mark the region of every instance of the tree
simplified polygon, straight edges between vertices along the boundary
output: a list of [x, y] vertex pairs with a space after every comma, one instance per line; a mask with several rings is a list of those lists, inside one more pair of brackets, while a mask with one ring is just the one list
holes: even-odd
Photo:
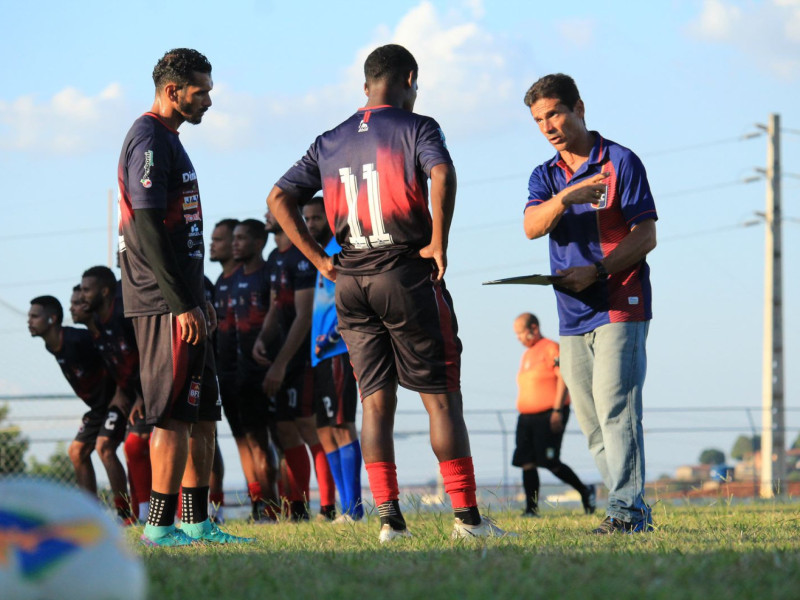
[[724, 464], [725, 460], [725, 455], [723, 451], [715, 448], [707, 448], [702, 451], [699, 458], [699, 462], [704, 465], [713, 465]]
[[77, 480], [73, 466], [70, 460], [65, 446], [63, 442], [59, 442], [56, 447], [55, 451], [48, 457], [47, 462], [40, 463], [35, 457], [31, 457], [31, 465], [28, 471], [30, 474], [51, 479], [65, 483], [77, 484]]
[[795, 449], [800, 448], [800, 434], [799, 434], [793, 443], [791, 447], [791, 449]]
[[28, 439], [23, 436], [19, 427], [11, 424], [6, 421], [10, 410], [7, 404], [0, 407], [0, 475], [5, 475], [21, 473], [25, 472], [25, 465], [24, 456], [28, 449], [29, 445]]
[[761, 438], [759, 434], [751, 437], [740, 435], [736, 440], [730, 453], [731, 457], [736, 460], [742, 460], [751, 457], [755, 451], [760, 450]]

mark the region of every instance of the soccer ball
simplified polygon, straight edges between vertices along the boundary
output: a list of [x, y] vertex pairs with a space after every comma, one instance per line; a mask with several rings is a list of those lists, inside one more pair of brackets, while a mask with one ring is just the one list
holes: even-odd
[[121, 528], [94, 497], [83, 491], [42, 479], [22, 477], [13, 479], [0, 477], [0, 595], [4, 600], [51, 599], [111, 600], [143, 600], [146, 595], [146, 579], [143, 565], [127, 546]]

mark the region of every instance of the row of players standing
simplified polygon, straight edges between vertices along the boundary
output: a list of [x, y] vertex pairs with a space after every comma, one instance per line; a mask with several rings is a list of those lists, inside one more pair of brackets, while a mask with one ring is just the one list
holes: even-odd
[[[307, 519], [310, 476], [309, 450], [319, 486], [321, 515], [329, 519], [335, 518], [335, 490], [339, 490], [343, 521], [363, 517], [361, 502], [361, 453], [355, 425], [358, 394], [346, 347], [338, 331], [332, 282], [322, 277], [267, 214], [266, 224], [254, 219], [224, 219], [213, 228], [209, 259], [220, 263], [223, 270], [214, 287], [214, 304], [219, 322], [216, 338], [218, 376], [223, 407], [240, 456], [256, 521], [275, 519], [285, 497], [293, 520]], [[335, 253], [339, 249], [325, 218], [322, 197], [316, 197], [304, 206], [304, 217], [319, 242]], [[264, 261], [263, 252], [269, 232], [273, 234], [276, 247]], [[276, 456], [283, 456], [283, 478]]]

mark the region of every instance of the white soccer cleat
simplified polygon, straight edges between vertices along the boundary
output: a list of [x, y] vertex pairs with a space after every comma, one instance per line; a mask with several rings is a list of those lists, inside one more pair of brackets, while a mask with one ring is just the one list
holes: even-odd
[[382, 544], [390, 543], [401, 538], [411, 538], [412, 535], [408, 529], [396, 530], [392, 528], [390, 524], [384, 524], [381, 528], [379, 536], [379, 542]]
[[345, 513], [341, 514], [330, 522], [337, 525], [342, 524], [351, 524], [357, 522], [351, 515]]
[[470, 525], [465, 523], [459, 518], [455, 518], [454, 528], [451, 537], [454, 539], [462, 539], [482, 537], [498, 537], [515, 536], [515, 534], [507, 532], [499, 527], [489, 518], [485, 516], [481, 516], [481, 523], [478, 525]]

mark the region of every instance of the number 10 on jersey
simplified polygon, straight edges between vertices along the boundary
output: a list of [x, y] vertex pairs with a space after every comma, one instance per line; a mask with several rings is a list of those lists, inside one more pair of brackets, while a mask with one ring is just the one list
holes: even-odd
[[348, 240], [356, 250], [390, 245], [393, 243], [391, 235], [386, 232], [381, 206], [379, 174], [375, 169], [373, 163], [363, 165], [363, 178], [367, 183], [367, 193], [369, 213], [373, 233], [367, 237], [363, 235], [358, 215], [358, 185], [356, 176], [349, 167], [339, 169], [340, 179], [344, 185], [348, 211], [348, 224], [351, 234]]

